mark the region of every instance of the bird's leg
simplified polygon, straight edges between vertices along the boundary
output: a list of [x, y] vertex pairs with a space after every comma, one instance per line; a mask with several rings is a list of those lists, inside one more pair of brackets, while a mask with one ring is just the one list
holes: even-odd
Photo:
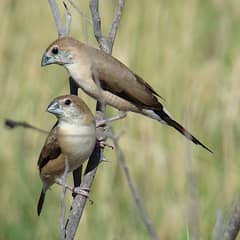
[[[81, 182], [82, 170], [82, 164], [81, 166], [73, 171], [73, 178], [74, 186], [75, 188], [80, 186]], [[75, 198], [76, 194], [77, 195], [76, 193], [72, 193], [73, 198]]]
[[72, 192], [73, 192], [74, 188], [70, 186], [63, 182], [62, 178], [57, 178], [55, 181], [55, 183], [61, 186], [62, 186]]
[[108, 123], [122, 119], [126, 117], [127, 116], [127, 112], [121, 111], [120, 112], [119, 110], [118, 115], [114, 116], [114, 117], [102, 120], [96, 122], [96, 127], [98, 127], [96, 128], [101, 127], [107, 124]]
[[89, 199], [89, 200], [92, 204], [94, 202], [90, 199], [89, 198], [89, 193], [90, 189], [85, 187], [72, 187], [63, 182], [64, 181], [60, 178], [57, 178], [55, 181], [55, 183], [61, 186], [62, 186], [67, 189], [73, 193], [81, 195]]

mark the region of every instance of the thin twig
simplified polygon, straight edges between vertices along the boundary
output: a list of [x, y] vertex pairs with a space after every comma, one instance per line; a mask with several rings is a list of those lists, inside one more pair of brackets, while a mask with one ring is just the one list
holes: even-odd
[[65, 214], [66, 210], [65, 201], [66, 189], [67, 174], [68, 176], [69, 166], [68, 160], [65, 156], [65, 168], [64, 173], [62, 177], [62, 185], [61, 202], [61, 211], [60, 222], [61, 238], [63, 240], [65, 240], [66, 235], [65, 232]]
[[72, 17], [69, 11], [65, 2], [63, 0], [63, 4], [65, 8], [66, 23], [64, 28], [61, 20], [60, 12], [57, 4], [55, 0], [48, 0], [52, 13], [53, 14], [55, 23], [57, 28], [58, 36], [59, 38], [64, 37], [69, 35], [71, 22]]
[[[88, 198], [82, 195], [77, 195], [74, 199], [72, 205], [68, 220], [68, 223], [66, 227], [66, 240], [70, 240], [74, 239], [74, 237], [78, 228], [79, 223], [81, 218]], [[80, 188], [84, 188], [91, 189], [92, 184], [97, 170], [97, 168], [101, 158], [101, 151], [99, 147], [96, 147], [94, 151], [89, 160], [88, 163]]]
[[224, 232], [223, 239], [226, 240], [234, 240], [236, 239], [240, 229], [240, 199], [238, 198], [235, 203], [233, 212], [228, 223], [226, 228]]
[[93, 29], [95, 37], [99, 44], [101, 49], [103, 49], [106, 47], [103, 45], [107, 45], [108, 48], [108, 44], [107, 44], [103, 41], [104, 37], [102, 33], [101, 24], [101, 20], [99, 12], [99, 4], [98, 0], [90, 0], [90, 2], [89, 6], [91, 11], [93, 23]]
[[[93, 23], [93, 28], [95, 37], [99, 45], [100, 49], [101, 49], [107, 53], [110, 54], [112, 53], [112, 48], [114, 43], [114, 39], [113, 41], [109, 41], [108, 37], [104, 36], [102, 33], [101, 22], [101, 18], [99, 12], [99, 0], [90, 0], [90, 4], [89, 5], [91, 12]], [[118, 28], [118, 26], [117, 25], [116, 28], [116, 32]]]
[[48, 134], [49, 134], [49, 131], [44, 130], [34, 126], [24, 121], [25, 122], [20, 121], [16, 121], [11, 119], [6, 119], [4, 124], [6, 124], [4, 125], [10, 129], [13, 129], [18, 127], [22, 127], [23, 128], [35, 130], [41, 133]]
[[[45, 134], [49, 134], [49, 131], [36, 127], [30, 124], [25, 121], [17, 121], [10, 119], [6, 119], [4, 123], [6, 127], [10, 129], [14, 129], [18, 127], [20, 127], [37, 131], [38, 132]], [[121, 114], [114, 117], [107, 119], [103, 119], [96, 120], [96, 128], [100, 128], [109, 123], [115, 121], [120, 120], [126, 117], [126, 114]], [[80, 136], [75, 134], [74, 134], [73, 136]], [[103, 133], [103, 137], [105, 136]], [[83, 134], [79, 135], [82, 136], [82, 135]]]
[[65, 9], [66, 22], [64, 32], [64, 36], [68, 36], [70, 32], [70, 28], [72, 19], [72, 16], [69, 10], [68, 9], [68, 8], [65, 2], [63, 0], [63, 4]]
[[111, 122], [120, 120], [126, 117], [127, 115], [127, 113], [125, 112], [119, 112], [119, 114], [113, 117], [107, 119], [99, 120], [96, 121], [96, 128], [102, 127], [110, 123]]
[[144, 206], [144, 204], [139, 192], [138, 191], [131, 178], [127, 164], [123, 153], [119, 145], [118, 140], [115, 136], [115, 135], [112, 129], [111, 128], [111, 133], [110, 138], [112, 139], [113, 143], [116, 153], [117, 158], [124, 173], [129, 187], [138, 209], [142, 220], [145, 225], [150, 236], [152, 240], [157, 240], [158, 238], [157, 234], [153, 226], [151, 219], [150, 219]]
[[[200, 234], [200, 216], [199, 218], [200, 212], [200, 208], [198, 192], [197, 179], [196, 172], [194, 164], [194, 160], [190, 146], [189, 142], [186, 142], [187, 152], [186, 162], [187, 167], [186, 171], [188, 188], [188, 198], [189, 196], [187, 210], [188, 230], [190, 235], [190, 239], [194, 240], [198, 240], [201, 239]], [[189, 118], [190, 115], [189, 112], [185, 115], [187, 116], [186, 121], [186, 126], [188, 126]]]
[[217, 212], [215, 225], [213, 230], [212, 239], [215, 240], [221, 240], [223, 239], [224, 225], [224, 221], [223, 214], [221, 210], [218, 210]]
[[116, 37], [116, 35], [120, 22], [120, 20], [122, 13], [125, 3], [125, 0], [119, 0], [118, 3], [117, 8], [116, 6], [116, 11], [114, 16], [112, 24], [111, 29], [108, 36], [110, 42], [114, 42]]
[[48, 0], [50, 6], [54, 19], [57, 29], [58, 35], [59, 38], [64, 36], [64, 32], [65, 32], [62, 25], [61, 20], [59, 9], [57, 4], [55, 0]]
[[68, 1], [72, 6], [78, 13], [83, 19], [83, 20], [88, 21], [86, 22], [92, 25], [93, 25], [91, 18], [85, 14], [86, 13], [80, 10], [82, 9], [78, 9], [80, 8], [75, 4], [73, 0], [68, 0]]

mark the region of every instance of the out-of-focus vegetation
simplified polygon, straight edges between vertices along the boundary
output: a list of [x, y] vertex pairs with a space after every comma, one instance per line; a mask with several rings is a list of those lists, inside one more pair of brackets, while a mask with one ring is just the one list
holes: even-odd
[[[201, 148], [190, 144], [175, 131], [152, 120], [135, 114], [130, 114], [120, 123], [114, 123], [115, 132], [125, 131], [120, 142], [125, 154], [133, 178], [144, 200], [148, 212], [161, 239], [187, 239], [188, 231], [194, 226], [188, 225], [188, 211], [191, 205], [191, 196], [189, 176], [189, 148], [191, 152], [196, 183], [195, 190], [198, 197], [199, 226], [202, 239], [211, 239], [217, 213], [221, 209], [225, 217], [229, 215], [232, 203], [240, 189], [240, 150], [239, 146], [240, 130], [239, 126], [240, 74], [240, 0], [188, 0], [184, 1], [144, 0], [127, 1], [114, 48], [113, 55], [122, 61], [145, 79], [166, 99], [164, 103], [172, 114], [179, 122], [187, 124], [189, 129], [214, 151], [213, 155]], [[44, 129], [50, 129], [56, 119], [45, 112], [46, 106], [57, 95], [68, 93], [67, 72], [58, 66], [40, 68], [41, 55], [50, 42], [57, 38], [56, 30], [47, 1], [31, 1], [1, 0], [0, 9], [0, 64], [1, 119], [0, 156], [1, 201], [0, 214], [0, 239], [59, 239], [60, 193], [59, 187], [55, 186], [48, 193], [41, 217], [37, 217], [36, 206], [41, 187], [36, 164], [38, 156], [46, 136], [37, 132], [20, 129], [11, 132], [3, 127], [3, 119], [7, 117], [18, 120], [25, 120]], [[83, 239], [149, 239], [141, 220], [113, 151], [107, 149], [104, 154], [112, 162], [100, 164], [91, 195], [95, 205], [88, 205], [77, 234]], [[91, 26], [84, 30], [84, 20], [71, 8], [73, 15], [72, 36], [96, 46]], [[115, 1], [105, 0], [100, 2], [103, 21], [103, 28], [107, 31], [112, 18]], [[89, 16], [88, 1], [75, 1]], [[95, 102], [80, 91], [93, 110]], [[68, 193], [67, 202], [69, 207], [72, 195]]]

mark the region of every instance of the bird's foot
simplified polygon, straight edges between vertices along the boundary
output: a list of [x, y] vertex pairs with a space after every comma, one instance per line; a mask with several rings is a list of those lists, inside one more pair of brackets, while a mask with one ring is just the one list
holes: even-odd
[[89, 198], [89, 194], [90, 190], [88, 187], [80, 187], [82, 186], [73, 188], [73, 194], [80, 195], [88, 199], [88, 201], [92, 204], [94, 203], [92, 199]]
[[106, 147], [107, 147], [113, 150], [115, 148], [113, 146], [107, 143], [103, 140], [97, 140], [96, 145], [97, 146], [103, 149]]
[[75, 195], [73, 196], [80, 195], [87, 198], [91, 204], [93, 204], [93, 200], [90, 199], [89, 196], [90, 189], [86, 187], [72, 187], [63, 182], [64, 181], [60, 178], [59, 178], [55, 180], [55, 183], [67, 189], [73, 193], [71, 194]]
[[85, 187], [86, 188], [82, 187], [76, 187], [74, 188], [73, 189], [73, 193], [80, 195], [81, 195], [88, 198], [89, 196], [90, 189]]

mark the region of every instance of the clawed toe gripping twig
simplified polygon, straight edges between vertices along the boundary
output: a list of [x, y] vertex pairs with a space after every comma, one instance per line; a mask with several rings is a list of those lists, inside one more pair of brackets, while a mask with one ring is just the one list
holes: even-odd
[[96, 142], [97, 146], [98, 146], [102, 149], [105, 149], [103, 148], [107, 147], [113, 150], [114, 148], [114, 146], [109, 144], [104, 141], [106, 140], [97, 140], [97, 144]]
[[64, 182], [61, 178], [59, 178], [55, 180], [55, 183], [65, 188], [75, 194], [77, 194], [87, 198], [90, 203], [93, 204], [93, 200], [90, 199], [89, 196], [90, 189], [85, 187], [72, 187], [68, 185], [65, 183]]

